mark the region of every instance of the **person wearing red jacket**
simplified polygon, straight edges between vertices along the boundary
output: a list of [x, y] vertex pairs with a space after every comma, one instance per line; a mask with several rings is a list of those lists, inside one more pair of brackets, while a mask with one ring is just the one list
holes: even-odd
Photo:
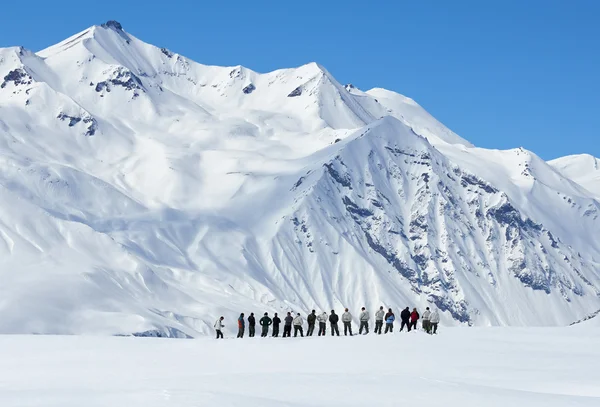
[[418, 313], [416, 308], [413, 308], [413, 310], [410, 316], [410, 323], [409, 330], [412, 329], [417, 329], [417, 322], [420, 317], [420, 316]]

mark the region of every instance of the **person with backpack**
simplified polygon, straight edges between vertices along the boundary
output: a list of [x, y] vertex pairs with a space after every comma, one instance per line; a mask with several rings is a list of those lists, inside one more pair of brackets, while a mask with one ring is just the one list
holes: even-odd
[[349, 330], [350, 336], [353, 336], [352, 331], [352, 325], [351, 327], [352, 321], [352, 316], [349, 312], [348, 308], [345, 308], [345, 312], [342, 315], [342, 320], [344, 327], [344, 333], [346, 337], [348, 333]]
[[413, 310], [410, 317], [410, 328], [417, 330], [417, 324], [418, 320], [420, 317], [419, 313], [418, 313], [416, 308], [413, 308]]
[[424, 330], [428, 333], [431, 333], [431, 325], [430, 321], [431, 313], [429, 307], [426, 307], [426, 311], [423, 313], [422, 318], [422, 326]]
[[272, 321], [273, 329], [272, 336], [274, 337], [278, 337], [279, 331], [279, 326], [281, 322], [281, 319], [279, 318], [277, 313], [275, 313]]
[[307, 320], [308, 325], [307, 336], [312, 336], [313, 332], [314, 332], [315, 324], [317, 319], [316, 312], [315, 310], [312, 310], [311, 314], [308, 315]]
[[290, 337], [291, 335], [291, 331], [293, 320], [295, 318], [292, 317], [290, 312], [288, 312], [286, 317], [284, 319], [284, 326], [283, 337]]
[[221, 339], [225, 338], [223, 336], [222, 329], [224, 326], [222, 322], [224, 319], [224, 317], [222, 316], [215, 322], [214, 327], [216, 330], [216, 339], [222, 338]]
[[359, 316], [360, 327], [359, 328], [359, 335], [362, 334], [363, 328], [365, 329], [365, 334], [369, 334], [369, 327], [368, 322], [370, 318], [370, 316], [368, 312], [365, 307], [362, 307], [361, 312]]
[[265, 312], [263, 317], [261, 318], [259, 322], [262, 327], [262, 330], [261, 337], [267, 337], [268, 335], [269, 327], [272, 323], [272, 321], [267, 312]]
[[243, 338], [244, 333], [245, 329], [245, 326], [244, 313], [241, 313], [239, 318], [238, 319], [238, 333], [237, 338]]
[[383, 305], [379, 307], [381, 308], [375, 313], [375, 328], [374, 332], [377, 334], [381, 334], [384, 318], [385, 313]]
[[318, 316], [317, 315], [317, 319], [319, 323], [319, 327], [318, 336], [325, 336], [326, 334], [326, 324], [328, 320], [328, 317], [326, 312], [324, 312]]
[[332, 311], [331, 309], [331, 315], [330, 313], [329, 319], [331, 330], [331, 335], [334, 336], [334, 332], [338, 337], [340, 336], [338, 326], [339, 317], [338, 316], [333, 309]]
[[387, 314], [385, 316], [386, 328], [384, 334], [387, 334], [388, 332], [393, 333], [393, 323], [395, 320], [395, 316], [390, 307]]
[[410, 325], [410, 320], [411, 314], [409, 310], [409, 307], [406, 307], [401, 313], [401, 327], [400, 332], [402, 332], [404, 328], [405, 325], [410, 333], [411, 328]]
[[249, 333], [249, 337], [254, 337], [255, 335], [255, 326], [256, 322], [255, 320], [254, 313], [251, 313], [249, 317], [248, 316]]
[[437, 309], [435, 309], [431, 314], [430, 321], [432, 329], [432, 334], [437, 334], [437, 331], [438, 325], [440, 321], [440, 317]]
[[294, 333], [294, 338], [295, 336], [296, 338], [299, 331], [301, 337], [304, 337], [303, 332], [303, 320], [300, 313], [297, 313], [297, 316], [293, 319]]

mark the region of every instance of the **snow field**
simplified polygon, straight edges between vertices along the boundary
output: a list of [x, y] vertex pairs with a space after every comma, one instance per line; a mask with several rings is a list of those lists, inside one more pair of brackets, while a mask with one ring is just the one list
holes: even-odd
[[600, 402], [600, 371], [597, 366], [600, 356], [600, 329], [585, 323], [571, 328], [441, 328], [440, 335], [430, 336], [421, 332], [399, 333], [377, 336], [290, 338], [257, 338], [232, 339], [231, 328], [226, 328], [226, 339], [173, 340], [125, 337], [57, 336], [0, 336], [0, 405], [8, 407], [81, 407], [244, 406], [248, 407], [295, 406], [446, 406], [450, 407], [541, 406], [547, 407], [598, 406]]

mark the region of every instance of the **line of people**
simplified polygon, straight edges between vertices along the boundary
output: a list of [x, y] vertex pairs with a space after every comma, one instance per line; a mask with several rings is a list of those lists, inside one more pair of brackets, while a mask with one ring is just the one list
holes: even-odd
[[[266, 311], [258, 323], [261, 327], [261, 337], [268, 337], [270, 327], [272, 326], [272, 337], [278, 337], [280, 326], [283, 322], [283, 337], [290, 337], [293, 328], [295, 337], [299, 336], [304, 337], [304, 320], [299, 312], [295, 317], [289, 311], [282, 321], [276, 312], [273, 318], [269, 317]], [[417, 329], [418, 320], [422, 318], [422, 327], [428, 334], [436, 334], [440, 318], [438, 310], [430, 311], [428, 306], [421, 316], [415, 307], [412, 312], [408, 306], [400, 314], [401, 323], [400, 332], [406, 327], [408, 332]], [[325, 312], [318, 315], [314, 309], [306, 318], [308, 325], [307, 336], [312, 336], [318, 321], [318, 336], [326, 336], [327, 321], [329, 321], [331, 336], [340, 336], [338, 325], [340, 319], [333, 309], [329, 315]], [[384, 334], [393, 332], [396, 317], [390, 307], [386, 313], [383, 306], [375, 314], [375, 328], [374, 333], [381, 334], [384, 322], [386, 326]], [[359, 315], [359, 334], [369, 334], [370, 313], [363, 306]], [[347, 307], [341, 317], [344, 328], [344, 335], [352, 335], [352, 324], [353, 318]], [[245, 314], [241, 313], [238, 319], [238, 331], [237, 338], [244, 338], [246, 326]], [[249, 337], [254, 337], [256, 329], [256, 319], [253, 312], [247, 317]], [[216, 331], [217, 339], [223, 338], [224, 317], [222, 315], [214, 324]]]

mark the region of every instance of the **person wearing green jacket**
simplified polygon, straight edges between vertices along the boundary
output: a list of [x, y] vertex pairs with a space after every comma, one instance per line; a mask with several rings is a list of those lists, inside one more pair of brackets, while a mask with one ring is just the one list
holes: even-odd
[[268, 335], [269, 327], [272, 323], [272, 319], [269, 317], [267, 312], [265, 312], [263, 317], [260, 319], [259, 323], [262, 327], [262, 330], [261, 337], [267, 337]]

